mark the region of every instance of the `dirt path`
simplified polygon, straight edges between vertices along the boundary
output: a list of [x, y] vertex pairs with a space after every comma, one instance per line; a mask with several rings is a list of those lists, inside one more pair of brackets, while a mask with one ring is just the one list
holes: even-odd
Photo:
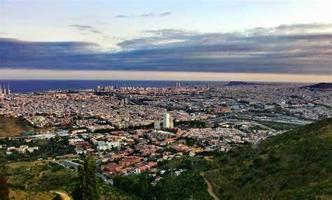
[[204, 173], [205, 172], [201, 172], [200, 174], [203, 178], [205, 182], [206, 182], [208, 187], [207, 190], [210, 195], [215, 200], [221, 200], [214, 194], [211, 183], [205, 178]]
[[61, 199], [64, 200], [73, 200], [71, 198], [67, 193], [59, 191], [52, 191], [52, 192], [57, 194], [60, 195]]

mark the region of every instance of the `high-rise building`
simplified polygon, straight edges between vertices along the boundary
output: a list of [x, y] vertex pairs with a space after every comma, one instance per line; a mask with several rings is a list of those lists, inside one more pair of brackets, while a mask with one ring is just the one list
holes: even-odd
[[4, 96], [12, 94], [11, 93], [11, 92], [9, 84], [8, 84], [6, 88], [6, 85], [3, 83], [1, 83], [0, 86], [0, 96]]
[[163, 118], [160, 122], [159, 120], [154, 122], [154, 128], [157, 129], [170, 129], [174, 128], [174, 126], [173, 119], [169, 113], [165, 113], [163, 114]]
[[10, 95], [11, 94], [10, 85], [8, 83], [7, 88], [7, 95]]
[[165, 129], [169, 129], [174, 127], [173, 120], [169, 113], [164, 113], [163, 118], [163, 128]]

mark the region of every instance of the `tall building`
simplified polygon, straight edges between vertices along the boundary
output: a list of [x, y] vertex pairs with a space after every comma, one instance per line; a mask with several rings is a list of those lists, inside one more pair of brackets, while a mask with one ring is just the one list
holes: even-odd
[[9, 84], [8, 84], [6, 88], [6, 86], [3, 82], [0, 86], [0, 96], [4, 96], [12, 94], [11, 93], [11, 92]]
[[7, 88], [7, 95], [10, 95], [11, 94], [10, 85], [8, 83]]
[[174, 127], [173, 120], [169, 113], [164, 113], [163, 118], [163, 128], [165, 129], [169, 129]]
[[160, 128], [166, 129], [170, 129], [174, 128], [174, 126], [173, 119], [169, 113], [165, 113], [163, 114], [163, 118], [160, 122], [159, 120], [154, 122], [154, 128], [157, 129], [162, 129]]

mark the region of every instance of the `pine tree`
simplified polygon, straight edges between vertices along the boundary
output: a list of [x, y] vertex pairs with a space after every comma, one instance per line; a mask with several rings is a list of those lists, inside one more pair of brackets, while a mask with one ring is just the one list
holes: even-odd
[[8, 180], [5, 173], [5, 168], [4, 166], [0, 166], [0, 200], [9, 200], [9, 189], [7, 181]]
[[83, 166], [79, 168], [80, 181], [80, 185], [76, 191], [74, 191], [73, 195], [74, 199], [87, 200], [99, 200], [100, 196], [99, 191], [99, 187], [98, 180], [96, 176], [96, 163], [93, 157], [88, 155], [84, 157], [84, 161]]

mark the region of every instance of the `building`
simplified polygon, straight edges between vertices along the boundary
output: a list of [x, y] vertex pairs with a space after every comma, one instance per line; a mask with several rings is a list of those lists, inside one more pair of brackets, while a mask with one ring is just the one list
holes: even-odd
[[155, 121], [154, 124], [154, 129], [161, 129], [161, 125], [160, 127], [161, 122], [159, 121]]
[[154, 124], [154, 128], [158, 130], [159, 129], [163, 128], [164, 129], [170, 129], [174, 128], [174, 124], [173, 119], [169, 113], [165, 113], [164, 112], [162, 121], [155, 121]]
[[173, 120], [169, 113], [164, 113], [163, 118], [163, 128], [166, 129], [170, 129], [174, 127]]
[[11, 92], [9, 84], [8, 84], [6, 88], [6, 85], [2, 83], [0, 86], [0, 97], [6, 96], [11, 94]]

